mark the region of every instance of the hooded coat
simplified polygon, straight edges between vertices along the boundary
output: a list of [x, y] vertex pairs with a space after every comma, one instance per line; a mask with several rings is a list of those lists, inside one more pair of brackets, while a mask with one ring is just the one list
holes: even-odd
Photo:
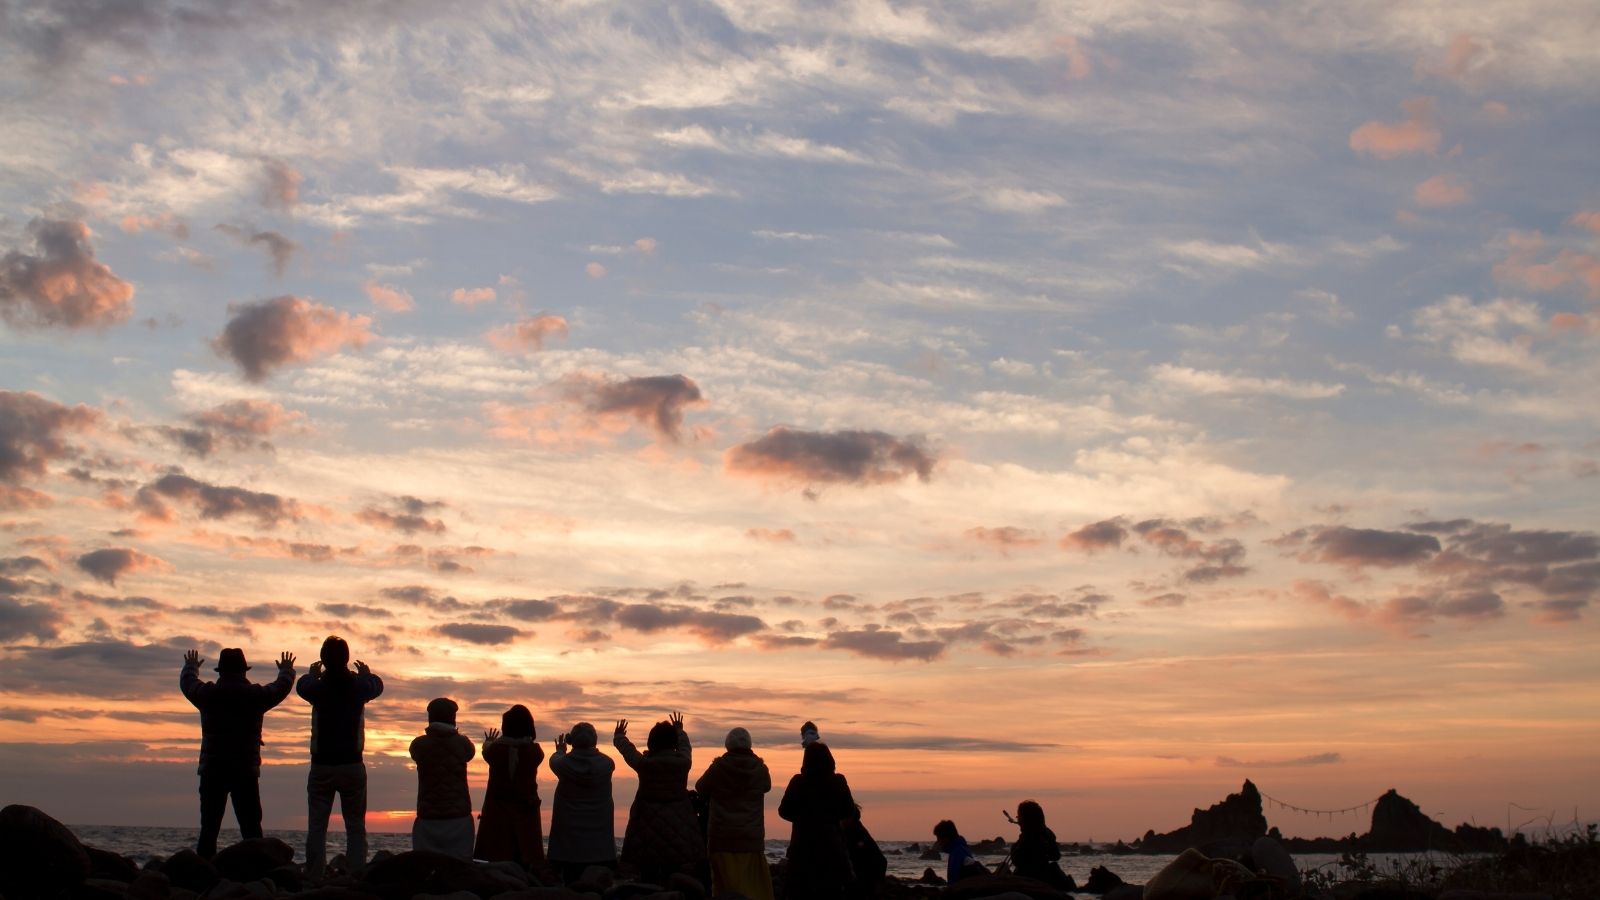
[[779, 815], [793, 824], [788, 852], [787, 896], [826, 897], [836, 896], [853, 881], [853, 871], [840, 823], [856, 816], [854, 800], [845, 777], [837, 773], [801, 774], [792, 777], [780, 802]]
[[543, 748], [530, 737], [510, 738], [502, 737], [483, 746], [483, 757], [489, 768], [474, 857], [494, 861], [517, 861], [529, 867], [545, 862], [540, 816], [541, 802], [538, 794], [537, 771], [545, 756]]
[[709, 800], [708, 850], [712, 852], [747, 853], [765, 853], [764, 795], [772, 790], [771, 774], [763, 760], [750, 749], [733, 749], [715, 759], [695, 784], [695, 791]]
[[198, 675], [198, 664], [185, 663], [180, 675], [180, 687], [184, 696], [200, 711], [202, 735], [199, 764], [202, 771], [209, 766], [260, 767], [261, 761], [263, 715], [286, 698], [294, 682], [293, 668], [280, 667], [276, 680], [270, 683], [256, 684], [250, 683], [243, 672], [220, 672], [217, 682], [202, 682]]
[[559, 747], [550, 760], [550, 770], [558, 778], [554, 795], [549, 842], [549, 857], [552, 861], [568, 863], [610, 863], [616, 856], [612, 791], [612, 774], [616, 763], [593, 747], [576, 748], [564, 753]]
[[639, 787], [631, 808], [620, 861], [636, 867], [675, 867], [699, 862], [705, 858], [705, 847], [687, 788], [687, 779], [691, 764], [691, 744], [683, 729], [676, 729], [677, 745], [673, 750], [641, 753], [625, 735], [616, 735], [613, 742], [627, 763], [638, 775]]

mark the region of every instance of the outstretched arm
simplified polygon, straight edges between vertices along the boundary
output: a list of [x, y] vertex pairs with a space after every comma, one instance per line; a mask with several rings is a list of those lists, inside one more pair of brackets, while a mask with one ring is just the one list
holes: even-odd
[[621, 754], [630, 767], [637, 770], [643, 762], [643, 756], [627, 736], [628, 721], [624, 719], [619, 719], [614, 730], [613, 745]]
[[281, 703], [294, 685], [294, 666], [295, 656], [285, 650], [277, 660], [278, 675], [274, 682], [262, 686], [261, 693], [263, 702], [262, 709], [268, 710]]

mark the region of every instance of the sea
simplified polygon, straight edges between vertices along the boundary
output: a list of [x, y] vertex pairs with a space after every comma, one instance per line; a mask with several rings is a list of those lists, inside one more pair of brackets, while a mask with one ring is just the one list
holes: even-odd
[[[165, 858], [180, 849], [194, 847], [198, 829], [173, 827], [73, 825], [69, 826], [83, 843], [126, 856], [141, 864], [151, 858]], [[1063, 856], [1060, 867], [1082, 885], [1094, 867], [1105, 867], [1130, 883], [1144, 883], [1174, 859], [1176, 855], [1160, 855], [1095, 853]], [[922, 858], [929, 846], [928, 842], [879, 841], [889, 863], [888, 873], [904, 880], [916, 880], [929, 868], [943, 877], [944, 861]], [[1424, 861], [1447, 866], [1459, 858], [1443, 854], [1372, 854], [1368, 860], [1381, 871], [1398, 871]], [[368, 832], [369, 852], [385, 850], [398, 853], [412, 849], [410, 832]], [[1296, 866], [1303, 872], [1320, 869], [1338, 875], [1340, 855], [1305, 854], [1295, 856]], [[296, 849], [296, 861], [303, 861], [305, 831], [268, 829], [265, 835], [281, 839]], [[344, 851], [344, 836], [336, 823], [328, 835], [327, 849], [329, 858]], [[766, 853], [773, 862], [783, 858], [787, 841], [768, 840]], [[224, 828], [218, 841], [223, 847], [239, 839], [238, 831]], [[1003, 854], [977, 857], [992, 868], [1005, 858]]]

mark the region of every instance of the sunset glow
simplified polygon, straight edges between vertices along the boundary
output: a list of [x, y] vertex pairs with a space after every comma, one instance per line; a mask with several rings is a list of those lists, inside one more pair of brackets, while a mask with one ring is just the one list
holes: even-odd
[[[576, 722], [655, 721], [683, 709], [699, 775], [733, 726], [745, 726], [780, 784], [800, 765], [799, 724], [815, 720], [880, 839], [922, 839], [945, 817], [973, 838], [1015, 834], [999, 812], [1037, 798], [1061, 840], [1114, 840], [1172, 828], [1250, 778], [1272, 799], [1339, 810], [1397, 789], [1447, 826], [1592, 821], [1600, 810], [1600, 517], [1600, 105], [1593, 5], [1573, 2], [1177, 7], [1167, 4], [784, 2], [247, 4], [191, 16], [187, 4], [142, 0], [127, 18], [0, 0], [0, 698], [2, 792], [73, 824], [193, 824], [198, 716], [177, 690], [183, 652], [242, 647], [261, 681], [287, 649], [302, 672], [333, 633], [387, 682], [366, 713], [372, 830], [408, 829], [415, 785], [406, 750], [432, 697], [452, 696], [474, 741], [514, 702], [530, 707], [545, 746]], [[309, 707], [293, 695], [268, 716], [262, 791], [268, 828], [304, 825]], [[1364, 815], [1309, 817], [1269, 806], [1267, 818], [1290, 836], [1364, 832]], [[624, 765], [615, 785], [623, 818], [635, 783]]]

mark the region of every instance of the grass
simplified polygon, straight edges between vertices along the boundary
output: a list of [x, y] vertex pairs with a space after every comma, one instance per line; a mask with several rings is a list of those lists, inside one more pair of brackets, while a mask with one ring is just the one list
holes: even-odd
[[1561, 835], [1551, 834], [1531, 842], [1518, 836], [1507, 851], [1496, 854], [1459, 856], [1441, 855], [1412, 856], [1388, 862], [1372, 861], [1365, 852], [1345, 852], [1338, 862], [1302, 873], [1311, 893], [1332, 893], [1335, 884], [1357, 882], [1431, 896], [1447, 889], [1464, 889], [1488, 892], [1549, 894], [1555, 900], [1593, 900], [1600, 897], [1600, 843], [1594, 823], [1582, 827], [1576, 824]]

